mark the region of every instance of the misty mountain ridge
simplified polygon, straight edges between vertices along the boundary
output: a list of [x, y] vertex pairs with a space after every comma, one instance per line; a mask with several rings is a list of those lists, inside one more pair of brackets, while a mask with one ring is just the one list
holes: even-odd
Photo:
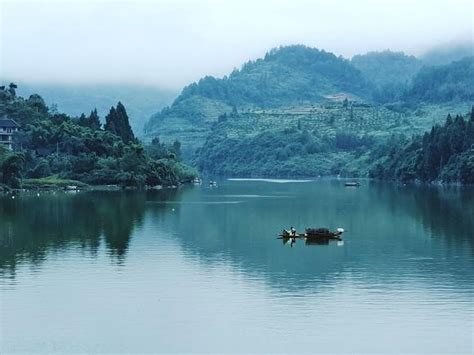
[[355, 95], [365, 97], [369, 95], [371, 88], [359, 71], [351, 65], [349, 61], [332, 53], [300, 45], [293, 45], [270, 50], [263, 58], [245, 63], [240, 70], [235, 69], [230, 75], [220, 79], [207, 76], [197, 82], [185, 87], [174, 103], [179, 103], [194, 95], [198, 95], [216, 100], [220, 100], [231, 106], [238, 106], [255, 105], [261, 107], [279, 106], [296, 102], [312, 102], [320, 100], [327, 94], [342, 91]]
[[[293, 45], [270, 50], [263, 58], [245, 63], [240, 70], [234, 70], [231, 74], [220, 79], [208, 76], [184, 88], [171, 106], [152, 116], [146, 127], [145, 138], [150, 139], [159, 135], [169, 140], [178, 139], [183, 142], [183, 150], [189, 155], [204, 143], [212, 125], [224, 114], [228, 115], [232, 112], [259, 112], [268, 114], [269, 110], [281, 108], [280, 112], [289, 112], [295, 108], [334, 102], [341, 102], [345, 100], [371, 106], [383, 104], [408, 110], [410, 105], [413, 111], [404, 113], [410, 116], [416, 109], [417, 102], [438, 103], [469, 100], [474, 89], [468, 82], [472, 70], [469, 59], [456, 64], [452, 63], [440, 69], [420, 71], [425, 66], [421, 60], [400, 52], [385, 51], [356, 56], [350, 61], [325, 51], [300, 45]], [[422, 92], [433, 90], [431, 83], [441, 70], [445, 73], [442, 91], [435, 95]], [[458, 85], [463, 87], [464, 94], [458, 97], [448, 93], [447, 88], [452, 88]], [[449, 75], [453, 71], [464, 74], [463, 80], [459, 84], [459, 75]], [[408, 100], [410, 95], [416, 91], [415, 100]]]
[[470, 57], [474, 56], [474, 41], [468, 41], [466, 42], [448, 43], [439, 45], [431, 48], [420, 56], [420, 58], [426, 66], [441, 65], [450, 64], [451, 62], [460, 60], [466, 57]]

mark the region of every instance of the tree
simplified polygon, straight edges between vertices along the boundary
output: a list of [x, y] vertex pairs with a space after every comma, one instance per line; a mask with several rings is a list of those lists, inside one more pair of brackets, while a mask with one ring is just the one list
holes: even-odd
[[106, 117], [106, 123], [104, 129], [120, 137], [123, 142], [127, 144], [135, 140], [134, 135], [129, 123], [129, 119], [127, 114], [125, 108], [121, 102], [118, 103], [116, 108], [112, 107], [109, 113]]
[[78, 119], [78, 124], [83, 127], [88, 127], [88, 120], [83, 112]]
[[95, 130], [99, 130], [101, 127], [101, 125], [99, 117], [96, 108], [93, 109], [95, 110], [92, 110], [89, 116], [89, 127]]
[[14, 97], [16, 96], [16, 92], [17, 86], [16, 84], [12, 82], [12, 83], [9, 84], [9, 89], [8, 91], [11, 96]]
[[345, 98], [343, 102], [343, 107], [347, 109], [348, 107], [348, 105], [349, 103], [347, 98]]
[[12, 153], [14, 154], [9, 154], [2, 164], [1, 168], [3, 177], [2, 180], [3, 183], [14, 188], [19, 188], [21, 185], [22, 172], [23, 166], [25, 159], [24, 155], [20, 153]]

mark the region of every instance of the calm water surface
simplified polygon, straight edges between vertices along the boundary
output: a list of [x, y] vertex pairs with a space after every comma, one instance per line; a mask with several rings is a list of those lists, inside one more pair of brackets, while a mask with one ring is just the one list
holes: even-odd
[[[149, 192], [103, 192], [25, 194], [15, 199], [0, 197], [0, 352], [90, 353], [99, 352], [298, 352], [473, 353], [474, 237], [474, 190], [470, 188], [413, 188], [364, 182], [360, 188], [345, 188], [342, 181], [326, 180], [299, 182], [273, 181], [222, 181], [217, 188], [197, 187]], [[281, 229], [292, 225], [300, 230], [307, 226], [343, 227], [347, 230], [343, 244], [309, 245], [300, 240], [292, 247], [275, 238]]]

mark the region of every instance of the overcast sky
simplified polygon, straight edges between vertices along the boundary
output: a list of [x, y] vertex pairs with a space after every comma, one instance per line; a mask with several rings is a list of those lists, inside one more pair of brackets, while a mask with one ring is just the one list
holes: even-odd
[[347, 57], [364, 52], [389, 48], [417, 54], [434, 45], [454, 41], [473, 40], [473, 0], [426, 1], [422, 0], [312, 0], [237, 0], [114, 1], [110, 0], [54, 1], [42, 1], [0, 0], [1, 21], [0, 38], [0, 77], [22, 81], [59, 82], [133, 82], [153, 84], [176, 89], [207, 74], [221, 76], [250, 59], [258, 58], [271, 48], [280, 45], [300, 43], [324, 49]]

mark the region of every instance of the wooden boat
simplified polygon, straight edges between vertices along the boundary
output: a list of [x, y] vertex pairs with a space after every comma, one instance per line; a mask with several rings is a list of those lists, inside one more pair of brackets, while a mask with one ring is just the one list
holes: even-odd
[[283, 230], [279, 236], [279, 239], [283, 239], [298, 238], [304, 238], [305, 236], [305, 234], [297, 233], [296, 232], [293, 236], [290, 231], [284, 230]]
[[305, 233], [295, 233], [293, 236], [289, 231], [283, 230], [278, 239], [290, 239], [290, 238], [311, 240], [318, 239], [333, 239], [342, 240], [341, 237], [344, 232], [344, 229], [340, 228], [333, 232], [326, 228], [306, 228]]
[[359, 187], [360, 185], [361, 184], [357, 181], [349, 181], [345, 183], [345, 186], [348, 187]]
[[341, 239], [340, 236], [344, 233], [344, 229], [340, 228], [333, 232], [326, 228], [306, 228], [306, 232], [305, 234], [306, 238], [311, 239], [331, 238], [336, 239]]

